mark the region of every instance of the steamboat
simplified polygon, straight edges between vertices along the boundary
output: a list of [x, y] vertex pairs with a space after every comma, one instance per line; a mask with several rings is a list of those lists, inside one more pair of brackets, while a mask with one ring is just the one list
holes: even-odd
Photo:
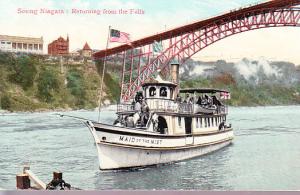
[[220, 149], [230, 144], [234, 138], [232, 126], [227, 124], [227, 119], [228, 109], [223, 100], [229, 98], [230, 94], [227, 90], [197, 88], [195, 89], [179, 89], [179, 64], [173, 63], [171, 66], [171, 81], [163, 80], [159, 75], [154, 79], [142, 85], [142, 91], [137, 93], [132, 103], [126, 105], [125, 103], [117, 105], [117, 120], [112, 124], [106, 124], [90, 121], [85, 122], [87, 126], [92, 134], [96, 144], [100, 166], [100, 170], [113, 170], [133, 168], [176, 162], [200, 156]]

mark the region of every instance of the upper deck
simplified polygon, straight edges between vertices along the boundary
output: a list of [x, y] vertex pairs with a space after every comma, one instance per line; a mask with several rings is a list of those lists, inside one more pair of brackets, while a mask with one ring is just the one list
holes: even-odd
[[[228, 108], [218, 99], [228, 99], [223, 97], [230, 96], [229, 92], [225, 90], [214, 89], [206, 88], [200, 88], [178, 89], [178, 85], [172, 82], [163, 80], [158, 74], [156, 79], [150, 82], [143, 84], [143, 90], [141, 93], [137, 93], [134, 101], [130, 104], [119, 104], [117, 107], [117, 114], [131, 114], [143, 112], [149, 112], [164, 113], [170, 115], [223, 115], [228, 113]], [[176, 72], [178, 72], [178, 66], [176, 66]], [[178, 79], [172, 79], [176, 81]], [[216, 95], [219, 94], [219, 97]], [[177, 76], [174, 77], [178, 78]]]
[[[181, 103], [170, 100], [164, 100], [159, 99], [152, 101], [148, 105], [150, 112], [159, 112], [167, 114], [190, 115], [221, 115], [228, 114], [228, 106], [224, 105], [217, 106], [213, 109], [209, 109], [201, 106], [197, 104], [187, 103]], [[120, 114], [128, 114], [137, 112], [139, 111], [135, 109], [135, 105], [131, 104], [118, 104], [117, 107], [117, 113]]]

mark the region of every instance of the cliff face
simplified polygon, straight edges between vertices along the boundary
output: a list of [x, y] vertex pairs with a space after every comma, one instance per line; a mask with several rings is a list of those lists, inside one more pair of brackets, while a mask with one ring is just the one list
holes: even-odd
[[[98, 106], [100, 82], [103, 64], [98, 63], [70, 64], [65, 60], [62, 73], [59, 61], [50, 61], [46, 57], [30, 55], [30, 56], [5, 53], [0, 53], [0, 109], [15, 111], [34, 111], [68, 109], [92, 109]], [[263, 59], [255, 60], [244, 59], [236, 63], [228, 63], [222, 60], [214, 62], [205, 62], [189, 60], [188, 62], [180, 67], [180, 77], [181, 87], [206, 87], [221, 88], [230, 90], [232, 99], [229, 101], [229, 105], [240, 106], [275, 105], [300, 104], [300, 67], [288, 62], [269, 62]], [[102, 104], [109, 104], [118, 102], [120, 93], [119, 82], [120, 73], [122, 69], [121, 64], [107, 64], [107, 73], [105, 74], [104, 81]]]
[[[65, 60], [63, 64], [63, 73], [59, 62], [51, 61], [42, 56], [25, 55], [19, 56], [9, 53], [0, 53], [0, 109], [10, 110], [11, 111], [31, 111], [59, 109], [91, 109], [98, 106], [99, 95], [100, 77], [94, 64], [90, 63], [80, 64], [70, 64]], [[107, 103], [105, 104], [116, 102], [118, 96], [115, 95], [116, 91], [116, 83], [110, 75], [106, 75], [102, 103]]]

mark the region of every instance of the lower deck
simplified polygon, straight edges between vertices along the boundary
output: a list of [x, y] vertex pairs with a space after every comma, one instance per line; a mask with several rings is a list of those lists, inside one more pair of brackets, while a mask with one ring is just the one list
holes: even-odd
[[215, 143], [226, 141], [233, 139], [233, 128], [225, 128], [221, 130], [217, 130], [209, 132], [195, 133], [190, 134], [174, 135], [170, 135], [151, 132], [145, 130], [124, 128], [120, 127], [116, 127], [109, 125], [102, 124], [98, 123], [99, 124], [94, 124], [95, 136], [97, 135], [98, 143], [118, 146], [125, 147], [159, 149], [180, 149], [188, 147], [195, 147]]

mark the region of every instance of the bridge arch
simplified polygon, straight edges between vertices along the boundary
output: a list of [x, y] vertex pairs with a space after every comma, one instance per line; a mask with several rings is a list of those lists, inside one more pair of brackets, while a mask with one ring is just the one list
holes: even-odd
[[[185, 31], [178, 34], [179, 29], [174, 29], [170, 32], [177, 35], [175, 36], [163, 37], [165, 34], [161, 34], [161, 38], [167, 46], [161, 53], [151, 58], [142, 66], [139, 65], [136, 77], [130, 76], [130, 80], [125, 83], [122, 78], [121, 97], [124, 101], [129, 100], [146, 80], [153, 76], [158, 69], [161, 69], [165, 75], [169, 73], [169, 64], [172, 59], [176, 59], [181, 65], [195, 54], [218, 41], [237, 34], [258, 29], [280, 27], [300, 27], [300, 8], [292, 6], [300, 4], [299, 0], [282, 7], [269, 7], [250, 9], [252, 7], [234, 11], [232, 11], [227, 14], [222, 15], [209, 20], [201, 21], [201, 25], [197, 23], [185, 26]], [[139, 45], [133, 42], [132, 47], [139, 48], [153, 44], [153, 40], [158, 41], [160, 37], [153, 37], [152, 42], [144, 45]], [[132, 72], [135, 56], [131, 47], [131, 61], [130, 71]], [[139, 57], [139, 62], [144, 54], [142, 51]], [[276, 0], [272, 2], [286, 2], [288, 1]]]

